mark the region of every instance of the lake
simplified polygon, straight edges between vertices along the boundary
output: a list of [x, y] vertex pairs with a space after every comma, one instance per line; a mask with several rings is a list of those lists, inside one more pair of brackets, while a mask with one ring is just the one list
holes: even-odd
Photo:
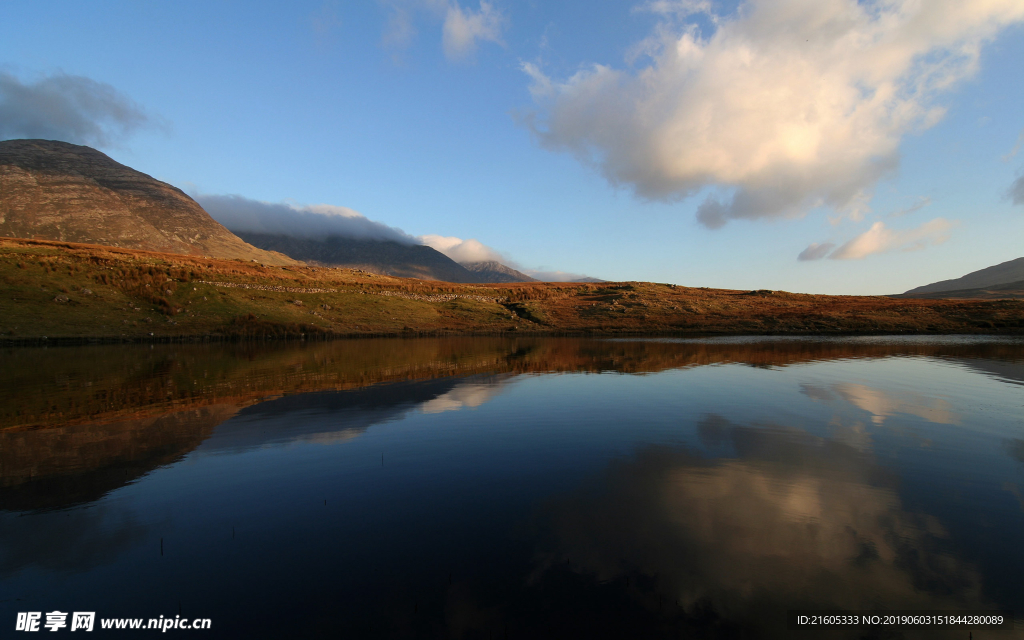
[[[52, 612], [95, 612], [97, 636], [152, 637], [155, 631], [102, 630], [100, 619], [210, 620], [209, 631], [168, 630], [167, 634], [225, 638], [898, 638], [1022, 638], [1024, 603], [1024, 339], [951, 336], [812, 339], [377, 339], [308, 344], [142, 345], [5, 349], [0, 374], [0, 622], [7, 638], [21, 612]], [[1016, 612], [1016, 628], [792, 627], [791, 611]]]

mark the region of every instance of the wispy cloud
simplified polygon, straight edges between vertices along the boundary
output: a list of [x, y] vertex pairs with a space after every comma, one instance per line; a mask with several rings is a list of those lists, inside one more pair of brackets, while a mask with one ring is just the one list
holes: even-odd
[[449, 5], [443, 27], [443, 46], [446, 56], [451, 60], [459, 60], [468, 58], [476, 49], [478, 41], [487, 41], [502, 44], [501, 33], [505, 17], [489, 3], [481, 0], [478, 11], [464, 10], [457, 2]]
[[[900, 141], [906, 133], [927, 129], [945, 114], [938, 99], [977, 69], [981, 46], [1008, 25], [1024, 20], [1024, 4], [1017, 0], [992, 0], [982, 3], [955, 0], [863, 2], [855, 0], [747, 0], [729, 17], [713, 16], [714, 33], [706, 37], [694, 24], [665, 17], [641, 49], [650, 56], [649, 64], [631, 72], [595, 63], [563, 81], [547, 77], [536, 64], [523, 63], [539, 110], [522, 119], [546, 148], [570, 152], [599, 169], [612, 184], [626, 186], [643, 198], [670, 201], [688, 197], [711, 185], [717, 190], [698, 207], [698, 220], [709, 228], [719, 228], [730, 220], [798, 216], [819, 205], [860, 217], [874, 184], [897, 167]], [[703, 2], [654, 2], [643, 6], [663, 16], [707, 10]]]
[[798, 255], [798, 261], [812, 261], [824, 258], [837, 246], [834, 243], [826, 242], [824, 243], [813, 243]]
[[[1024, 204], [1024, 172], [1011, 184], [1006, 196], [1009, 197], [1014, 205], [1020, 205]], [[1008, 162], [1017, 155], [1024, 144], [1024, 129], [1022, 129], [1012, 150], [1002, 157], [1003, 162]]]
[[715, 15], [712, 4], [709, 0], [649, 0], [634, 7], [633, 11], [639, 13], [652, 13], [667, 18], [682, 19], [697, 14]]
[[419, 236], [417, 239], [420, 243], [430, 247], [444, 254], [453, 260], [460, 263], [469, 263], [485, 261], [499, 261], [507, 264], [511, 262], [499, 252], [485, 245], [474, 239], [463, 239], [456, 237], [448, 237], [432, 234]]
[[902, 217], [914, 213], [931, 204], [932, 200], [930, 197], [923, 196], [911, 205], [907, 207], [888, 214], [888, 217]]
[[386, 27], [382, 35], [381, 43], [388, 49], [399, 50], [406, 48], [412, 43], [416, 33], [411, 12], [409, 8], [392, 4], [389, 13]]
[[829, 259], [862, 259], [870, 255], [898, 251], [914, 251], [930, 246], [942, 244], [949, 239], [951, 230], [956, 223], [940, 218], [936, 218], [913, 229], [905, 230], [895, 230], [888, 228], [883, 221], [875, 222], [869, 230], [859, 235], [841, 246], [829, 255]]
[[269, 203], [234, 195], [198, 195], [194, 198], [215, 220], [233, 232], [277, 234], [306, 239], [322, 240], [334, 236], [359, 239], [393, 241], [405, 244], [417, 244], [416, 239], [396, 228], [371, 220], [354, 210], [345, 207], [323, 204], [301, 206], [287, 203]]
[[464, 7], [456, 0], [381, 0], [389, 12], [387, 25], [381, 40], [384, 46], [393, 50], [402, 50], [411, 44], [417, 32], [415, 23], [417, 15], [427, 15], [429, 19], [442, 21], [442, 47], [447, 58], [452, 61], [462, 61], [471, 58], [480, 42], [490, 42], [502, 45], [502, 33], [507, 22], [506, 17], [493, 3], [481, 0], [476, 8]]
[[115, 145], [141, 129], [152, 128], [165, 129], [169, 127], [163, 120], [148, 113], [139, 105], [110, 85], [85, 77], [66, 74], [60, 72], [32, 81], [23, 81], [10, 73], [0, 71], [0, 139], [25, 138], [41, 138], [102, 147]]
[[326, 0], [310, 17], [310, 27], [312, 31], [314, 44], [319, 50], [325, 50], [335, 41], [337, 32], [342, 25], [342, 21], [338, 13], [338, 5], [336, 0]]
[[1024, 129], [1022, 129], [1013, 148], [1006, 154], [1001, 157], [1002, 161], [1007, 162], [1013, 158], [1017, 155], [1024, 144]]
[[1014, 205], [1024, 205], [1024, 174], [1023, 174], [1013, 182], [1008, 192], [1008, 196]]

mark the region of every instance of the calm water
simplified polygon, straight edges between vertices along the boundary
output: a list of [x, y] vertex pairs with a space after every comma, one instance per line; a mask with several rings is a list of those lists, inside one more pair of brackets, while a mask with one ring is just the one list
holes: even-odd
[[[1014, 631], [972, 631], [974, 638], [1024, 638], [1024, 341], [1017, 339], [870, 338], [839, 340], [373, 340], [312, 345], [104, 347], [6, 350], [0, 358], [0, 636], [13, 636], [17, 611], [95, 611], [98, 618], [210, 617], [211, 631], [167, 631], [195, 637], [652, 638], [968, 638], [968, 630], [798, 631], [786, 629], [786, 611], [798, 609], [1014, 610], [1019, 621]], [[132, 637], [131, 631], [97, 631], [95, 636]]]

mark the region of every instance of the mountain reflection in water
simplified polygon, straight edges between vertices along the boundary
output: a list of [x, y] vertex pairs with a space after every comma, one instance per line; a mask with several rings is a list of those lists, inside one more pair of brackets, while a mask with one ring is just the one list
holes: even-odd
[[[0, 390], [0, 587], [0, 620], [26, 610], [96, 610], [99, 616], [193, 615], [213, 618], [218, 637], [620, 637], [789, 638], [785, 615], [791, 609], [1024, 610], [1019, 578], [1024, 572], [1024, 420], [1021, 412], [1024, 342], [1015, 339], [627, 340], [464, 338], [354, 341], [304, 345], [170, 345], [6, 350]], [[902, 636], [846, 628], [807, 637], [966, 637], [960, 630], [902, 630]], [[976, 637], [1015, 637], [1012, 631], [986, 631]]]

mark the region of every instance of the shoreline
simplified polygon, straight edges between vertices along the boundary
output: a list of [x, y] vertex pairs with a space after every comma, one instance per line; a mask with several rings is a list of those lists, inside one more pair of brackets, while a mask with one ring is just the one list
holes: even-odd
[[494, 332], [407, 332], [340, 334], [311, 334], [307, 336], [267, 336], [198, 335], [98, 337], [76, 336], [0, 338], [0, 348], [12, 348], [62, 346], [172, 344], [287, 343], [353, 341], [376, 339], [480, 338], [590, 338], [597, 339], [620, 338], [676, 338], [680, 339], [725, 338], [803, 338], [810, 339], [872, 337], [952, 337], [956, 336], [1001, 338], [1024, 337], [1024, 331], [1015, 329], [999, 332], [964, 332], [960, 331], [940, 332], [785, 332], [763, 333], [729, 332], [601, 332], [566, 331]]

